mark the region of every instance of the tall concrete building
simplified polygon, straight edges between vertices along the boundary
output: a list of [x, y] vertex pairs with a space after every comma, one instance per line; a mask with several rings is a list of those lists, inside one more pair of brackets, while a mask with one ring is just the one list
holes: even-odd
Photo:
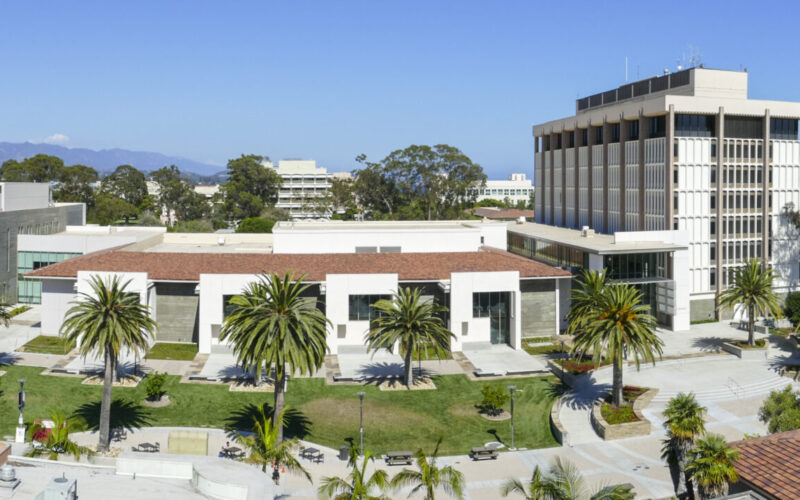
[[[18, 235], [40, 235], [51, 234], [63, 231], [67, 225], [85, 225], [85, 203], [52, 203], [48, 183], [30, 183], [0, 182], [0, 299], [13, 303], [17, 301], [18, 293]], [[42, 267], [57, 261], [55, 256], [62, 257], [57, 248], [52, 248], [50, 253], [38, 256], [31, 264], [35, 268]]]
[[316, 166], [316, 161], [310, 160], [280, 160], [276, 168], [272, 162], [264, 162], [265, 166], [275, 169], [276, 173], [281, 177], [282, 182], [275, 207], [287, 210], [293, 219], [308, 219], [329, 218], [331, 214], [317, 206], [313, 203], [315, 198], [322, 196], [331, 188], [333, 175], [324, 168]]
[[800, 144], [798, 134], [800, 103], [748, 99], [748, 72], [714, 70], [698, 67], [627, 84], [576, 101], [576, 115], [533, 126], [535, 145], [535, 214], [537, 223], [568, 228], [590, 228], [599, 233], [671, 231], [685, 232], [689, 248], [688, 269], [675, 268], [670, 261], [671, 274], [688, 273], [691, 317], [692, 321], [716, 316], [716, 294], [730, 284], [733, 270], [751, 258], [764, 258], [777, 274], [776, 286], [781, 293], [797, 287], [800, 275], [797, 231], [785, 215], [800, 206]]
[[476, 201], [481, 201], [487, 199], [493, 199], [499, 201], [509, 201], [513, 203], [523, 202], [527, 204], [530, 200], [530, 196], [533, 192], [532, 180], [527, 178], [524, 173], [512, 173], [507, 180], [487, 180], [484, 185], [472, 187], [469, 191], [476, 196]]

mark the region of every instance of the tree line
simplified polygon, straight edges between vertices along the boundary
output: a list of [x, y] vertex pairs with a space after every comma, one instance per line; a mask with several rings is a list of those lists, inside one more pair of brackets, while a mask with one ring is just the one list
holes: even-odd
[[[7, 160], [0, 167], [0, 179], [12, 182], [48, 182], [52, 184], [54, 201], [87, 203], [87, 221], [104, 225], [135, 219], [142, 225], [160, 224], [162, 220], [174, 231], [211, 231], [215, 229], [240, 226], [243, 221], [250, 219], [241, 229], [252, 231], [268, 231], [276, 220], [288, 220], [289, 213], [275, 208], [282, 179], [274, 169], [263, 166], [268, 157], [256, 155], [242, 155], [227, 162], [225, 182], [210, 200], [195, 191], [189, 177], [173, 164], [148, 173], [143, 172], [130, 165], [121, 165], [104, 177], [92, 167], [80, 164], [68, 166], [58, 157], [40, 154], [21, 161]], [[355, 159], [361, 166], [352, 171], [352, 178], [332, 178], [330, 190], [305, 199], [304, 208], [309, 212], [336, 219], [411, 220], [463, 219], [466, 210], [474, 206], [500, 206], [528, 208], [528, 203], [517, 204], [488, 200], [476, 203], [476, 194], [470, 187], [485, 186], [486, 176], [482, 167], [457, 148], [441, 144], [432, 146], [414, 145], [392, 152], [380, 161], [369, 161], [363, 153]], [[147, 181], [155, 182], [155, 188], [149, 194]]]

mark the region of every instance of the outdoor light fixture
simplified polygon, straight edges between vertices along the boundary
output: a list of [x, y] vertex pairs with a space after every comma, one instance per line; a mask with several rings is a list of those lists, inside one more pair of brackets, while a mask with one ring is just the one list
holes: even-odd
[[360, 455], [363, 456], [364, 452], [364, 439], [363, 416], [363, 404], [364, 400], [365, 392], [361, 391], [357, 393], [360, 400]]
[[510, 392], [511, 414], [511, 445], [510, 450], [515, 450], [514, 431], [514, 393], [517, 386], [511, 385], [507, 387]]

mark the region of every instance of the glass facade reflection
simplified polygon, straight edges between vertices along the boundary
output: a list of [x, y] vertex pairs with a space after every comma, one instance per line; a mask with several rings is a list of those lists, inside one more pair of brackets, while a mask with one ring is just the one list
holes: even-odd
[[515, 254], [551, 265], [567, 268], [574, 271], [581, 269], [588, 268], [588, 253], [567, 246], [561, 245], [519, 234], [508, 232], [508, 251]]
[[17, 255], [18, 279], [18, 302], [22, 303], [41, 304], [41, 280], [30, 280], [23, 277], [25, 273], [78, 256], [83, 255], [79, 253], [51, 252], [35, 252], [19, 251]]

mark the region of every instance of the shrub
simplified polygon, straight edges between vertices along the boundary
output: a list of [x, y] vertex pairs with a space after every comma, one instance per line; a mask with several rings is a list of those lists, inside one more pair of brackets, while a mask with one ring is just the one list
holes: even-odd
[[159, 400], [166, 392], [164, 387], [168, 373], [153, 371], [145, 377], [145, 390], [148, 400], [153, 401]]
[[189, 233], [209, 233], [215, 231], [212, 222], [204, 219], [198, 219], [196, 220], [182, 221], [175, 224], [170, 230], [170, 232]]
[[601, 410], [602, 417], [607, 423], [613, 425], [638, 421], [639, 419], [634, 412], [632, 406], [625, 404], [616, 407], [609, 403], [603, 403]]
[[765, 348], [766, 344], [766, 340], [762, 338], [763, 339], [756, 339], [754, 342], [754, 346], [749, 345], [748, 341], [738, 341], [734, 342], [734, 345], [743, 349], [760, 349]]
[[484, 385], [481, 390], [481, 393], [483, 398], [479, 406], [483, 412], [493, 416], [499, 415], [502, 411], [502, 406], [507, 403], [510, 397], [504, 388], [500, 384], [494, 385]]
[[783, 308], [784, 316], [789, 319], [792, 324], [796, 329], [799, 323], [800, 325], [800, 292], [792, 292], [787, 295]]
[[258, 217], [250, 217], [252, 218], [247, 218], [241, 221], [237, 227], [236, 232], [239, 233], [271, 233], [272, 229], [275, 224], [275, 221]]
[[800, 394], [793, 391], [791, 385], [787, 385], [783, 390], [772, 391], [762, 406], [759, 411], [759, 420], [767, 424], [770, 434], [775, 433], [784, 432], [800, 428]]

